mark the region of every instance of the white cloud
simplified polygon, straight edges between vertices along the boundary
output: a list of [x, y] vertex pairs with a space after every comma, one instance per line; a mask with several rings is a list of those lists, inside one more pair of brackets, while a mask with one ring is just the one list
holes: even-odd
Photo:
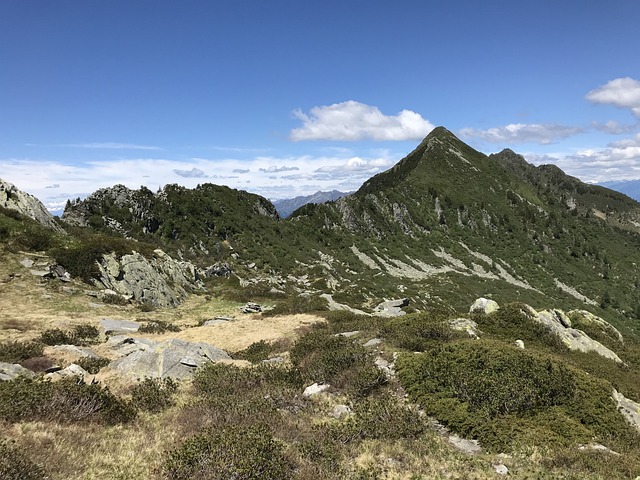
[[630, 133], [638, 130], [639, 126], [638, 124], [621, 124], [615, 121], [611, 120], [605, 123], [594, 122], [593, 127], [597, 130], [607, 133], [612, 134], [621, 134]]
[[607, 104], [623, 108], [629, 108], [636, 116], [640, 116], [640, 81], [634, 79], [630, 77], [623, 77], [614, 79], [599, 87], [587, 93], [586, 99], [594, 103]]
[[317, 106], [312, 108], [308, 115], [297, 109], [293, 115], [303, 123], [302, 127], [291, 130], [290, 137], [292, 141], [313, 140], [359, 141], [367, 139], [381, 141], [422, 140], [435, 126], [417, 113], [406, 109], [395, 115], [385, 115], [376, 107], [351, 100], [327, 106]]
[[459, 131], [461, 137], [469, 139], [479, 139], [484, 141], [493, 143], [512, 144], [533, 143], [547, 145], [582, 132], [583, 128], [552, 124], [523, 124], [517, 123], [483, 130], [471, 128], [464, 128]]
[[[191, 189], [202, 182], [211, 182], [235, 188], [244, 189], [272, 198], [287, 198], [314, 193], [319, 190], [356, 190], [371, 176], [390, 166], [400, 155], [392, 157], [374, 156], [350, 157], [337, 156], [324, 156], [256, 157], [250, 160], [193, 158], [189, 161], [167, 159], [137, 158], [69, 164], [53, 161], [21, 159], [0, 159], [0, 176], [17, 187], [34, 195], [55, 213], [59, 214], [67, 200], [78, 197], [83, 198], [100, 188], [121, 184], [135, 190], [143, 185], [154, 191], [168, 184], [178, 183]], [[52, 190], [51, 185], [60, 185]], [[206, 172], [217, 172], [208, 176]], [[264, 176], [260, 171], [270, 173]]]
[[278, 173], [283, 172], [294, 171], [299, 170], [299, 167], [295, 167], [283, 166], [279, 167], [275, 166], [272, 165], [267, 168], [259, 168], [259, 171], [265, 173]]
[[95, 149], [117, 149], [140, 150], [161, 150], [161, 148], [156, 146], [141, 145], [133, 144], [122, 143], [106, 142], [99, 142], [97, 143], [90, 143], [68, 144], [62, 144], [57, 146], [66, 147], [80, 148]]
[[206, 178], [209, 176], [202, 170], [194, 167], [193, 169], [187, 170], [174, 169], [173, 172], [178, 175], [185, 178]]

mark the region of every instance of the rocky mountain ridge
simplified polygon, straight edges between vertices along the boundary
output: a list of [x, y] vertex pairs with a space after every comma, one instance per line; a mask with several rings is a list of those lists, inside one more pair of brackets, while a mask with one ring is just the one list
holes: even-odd
[[281, 218], [287, 218], [297, 209], [307, 204], [312, 203], [316, 204], [334, 201], [353, 192], [342, 192], [335, 190], [330, 191], [319, 191], [311, 195], [303, 196], [298, 196], [293, 198], [277, 200], [272, 201], [274, 206], [278, 212]]

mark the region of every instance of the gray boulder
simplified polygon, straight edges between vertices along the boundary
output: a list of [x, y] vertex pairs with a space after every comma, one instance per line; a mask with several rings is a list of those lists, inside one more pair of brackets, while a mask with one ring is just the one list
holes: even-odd
[[623, 415], [630, 424], [640, 431], [640, 404], [625, 397], [614, 389], [613, 392], [613, 398], [616, 402], [618, 407], [618, 411]]
[[405, 298], [402, 299], [385, 301], [377, 305], [374, 309], [373, 315], [385, 318], [388, 318], [400, 316], [407, 314], [400, 308], [407, 306], [409, 303], [409, 299]]
[[477, 333], [479, 333], [476, 322], [472, 320], [464, 318], [457, 318], [449, 321], [449, 325], [452, 330], [466, 332], [470, 337], [475, 338], [479, 338]]
[[476, 299], [470, 308], [469, 313], [479, 313], [490, 314], [499, 309], [498, 303], [493, 300], [481, 297], [481, 298]]
[[584, 352], [588, 352], [593, 351], [604, 357], [619, 363], [623, 363], [617, 354], [597, 341], [590, 338], [587, 334], [580, 330], [571, 328], [571, 323], [569, 319], [563, 311], [556, 309], [538, 311], [533, 319], [549, 328], [549, 330], [560, 338], [564, 345], [571, 350], [576, 350]]
[[132, 333], [137, 332], [141, 325], [140, 323], [133, 321], [118, 320], [106, 318], [100, 319], [100, 326], [105, 333], [110, 332], [118, 333], [119, 332], [123, 332]]
[[0, 381], [9, 381], [22, 376], [32, 378], [36, 375], [30, 370], [25, 368], [18, 364], [14, 364], [2, 362], [0, 362]]
[[203, 342], [190, 342], [183, 340], [173, 339], [157, 342], [145, 338], [131, 339], [125, 339], [121, 337], [111, 343], [115, 345], [114, 352], [123, 356], [110, 364], [110, 368], [129, 377], [141, 379], [146, 378], [167, 378], [180, 379], [187, 378], [193, 375], [197, 368], [211, 362], [232, 359], [225, 351]]
[[196, 269], [190, 262], [177, 261], [161, 250], [156, 249], [152, 258], [148, 259], [141, 254], [136, 252], [118, 257], [114, 254], [104, 255], [102, 260], [99, 264], [100, 276], [96, 283], [98, 287], [112, 290], [117, 293], [137, 301], [148, 303], [156, 307], [165, 307], [176, 306], [186, 299], [188, 290], [195, 288], [204, 288]]

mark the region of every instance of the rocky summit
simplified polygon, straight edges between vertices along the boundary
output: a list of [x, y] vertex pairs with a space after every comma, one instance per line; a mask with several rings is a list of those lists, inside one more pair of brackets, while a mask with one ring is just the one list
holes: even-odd
[[475, 150], [440, 126], [391, 168], [367, 180], [357, 192], [292, 204], [296, 211], [279, 213], [271, 202], [257, 195], [207, 183], [192, 189], [170, 184], [155, 192], [116, 185], [68, 202], [61, 219], [51, 217], [38, 200], [5, 182], [0, 182], [0, 418], [5, 427], [0, 435], [0, 477], [14, 478], [497, 478], [635, 478], [640, 476], [640, 345], [639, 326], [640, 203], [606, 188], [586, 184], [549, 165], [534, 166], [510, 149], [489, 156]]

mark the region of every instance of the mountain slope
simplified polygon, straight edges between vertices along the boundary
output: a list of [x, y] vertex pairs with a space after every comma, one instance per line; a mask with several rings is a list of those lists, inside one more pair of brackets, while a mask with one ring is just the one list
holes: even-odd
[[339, 302], [368, 309], [386, 298], [409, 297], [417, 310], [436, 305], [462, 308], [474, 297], [490, 295], [502, 303], [520, 299], [535, 306], [552, 303], [561, 308], [609, 308], [613, 316], [640, 317], [640, 303], [634, 292], [640, 281], [632, 264], [640, 265], [640, 239], [637, 233], [640, 204], [606, 188], [587, 185], [551, 166], [533, 167], [509, 150], [490, 157], [472, 149], [441, 126], [430, 133], [416, 149], [390, 169], [371, 178], [356, 193], [327, 204], [308, 204], [298, 209], [289, 219], [279, 220], [272, 205], [261, 197], [207, 184], [191, 190], [171, 185], [156, 195], [145, 189], [108, 195], [96, 195], [68, 206], [62, 219], [72, 220], [79, 215], [90, 226], [162, 245], [206, 262], [227, 260], [237, 274], [247, 281], [285, 286], [293, 282], [296, 291], [332, 295]]

